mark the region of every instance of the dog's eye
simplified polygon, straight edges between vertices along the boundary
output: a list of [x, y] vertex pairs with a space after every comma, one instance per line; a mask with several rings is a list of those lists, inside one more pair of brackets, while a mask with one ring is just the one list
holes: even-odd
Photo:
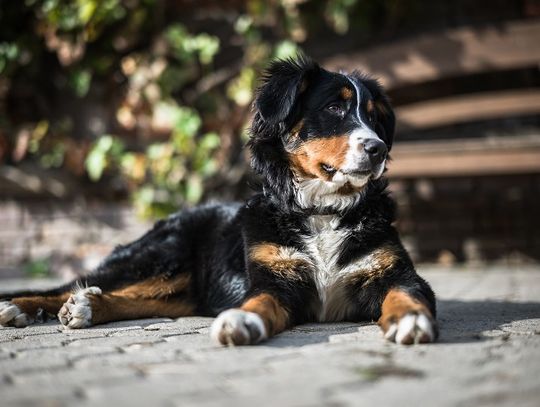
[[342, 117], [343, 117], [345, 113], [343, 109], [338, 105], [334, 104], [328, 105], [326, 109], [331, 113]]
[[336, 171], [337, 170], [333, 167], [329, 165], [323, 163], [322, 165], [321, 163], [321, 167], [326, 173], [330, 174], [334, 174]]

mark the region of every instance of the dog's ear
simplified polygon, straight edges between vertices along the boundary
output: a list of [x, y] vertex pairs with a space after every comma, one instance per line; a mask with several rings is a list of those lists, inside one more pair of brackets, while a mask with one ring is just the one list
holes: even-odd
[[376, 121], [375, 130], [378, 136], [387, 144], [389, 150], [390, 150], [393, 142], [395, 130], [395, 115], [389, 100], [382, 86], [377, 80], [362, 78], [362, 82], [368, 89], [373, 97], [375, 112], [376, 110]]
[[273, 61], [263, 75], [262, 80], [262, 84], [258, 90], [254, 105], [264, 121], [271, 125], [275, 125], [286, 120], [290, 114], [300, 93], [307, 88], [309, 77], [312, 73], [319, 68], [317, 64], [303, 54], [293, 59], [279, 60]]
[[255, 114], [252, 122], [250, 139], [248, 145], [251, 151], [251, 165], [255, 172], [263, 177], [263, 189], [272, 191], [271, 195], [279, 198], [282, 205], [292, 204], [294, 196], [291, 171], [288, 158], [282, 140], [287, 131], [287, 127], [294, 121], [294, 110], [300, 95], [305, 90], [314, 74], [320, 69], [318, 65], [305, 56], [301, 55], [293, 59], [273, 61], [263, 75], [262, 82], [254, 102]]

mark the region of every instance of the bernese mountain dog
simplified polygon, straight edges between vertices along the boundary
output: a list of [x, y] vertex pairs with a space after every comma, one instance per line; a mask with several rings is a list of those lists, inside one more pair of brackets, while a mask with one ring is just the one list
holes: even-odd
[[330, 72], [303, 55], [292, 59], [275, 61], [267, 68], [256, 96], [249, 143], [252, 167], [262, 180], [261, 191], [242, 204], [210, 204], [182, 211], [156, 223], [153, 228], [138, 240], [115, 249], [93, 273], [56, 289], [2, 294], [0, 305], [0, 325], [23, 327], [55, 315], [66, 328], [77, 329], [113, 321], [152, 317], [217, 316], [211, 328], [211, 336], [220, 344], [237, 345], [256, 344], [298, 324], [311, 322], [378, 321], [386, 339], [402, 344], [433, 342], [437, 338], [436, 305], [433, 290], [417, 273], [392, 224], [395, 218], [395, 205], [387, 191], [387, 182], [383, 175], [393, 141], [395, 118], [387, 97], [377, 81], [360, 73]]

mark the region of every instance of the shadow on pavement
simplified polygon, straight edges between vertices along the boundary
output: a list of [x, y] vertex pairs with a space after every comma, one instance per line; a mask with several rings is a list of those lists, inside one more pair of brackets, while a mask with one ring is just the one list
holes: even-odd
[[[440, 328], [440, 335], [438, 343], [468, 343], [494, 339], [507, 336], [511, 334], [540, 334], [540, 302], [517, 302], [488, 300], [482, 301], [438, 300], [438, 320]], [[266, 342], [263, 346], [278, 347], [297, 347], [328, 342], [330, 337], [336, 335], [358, 333], [360, 328], [364, 326], [373, 326], [375, 323], [313, 324], [298, 326], [291, 331], [287, 331]], [[538, 319], [537, 323], [530, 323], [530, 319]]]
[[[527, 323], [527, 320], [540, 318], [540, 302], [517, 302], [488, 300], [482, 301], [438, 300], [438, 319], [440, 326], [440, 343], [455, 343], [474, 342], [482, 340], [488, 340], [501, 335], [506, 335], [514, 333], [521, 334], [540, 333], [540, 320], [535, 324]], [[494, 330], [504, 331], [491, 335], [485, 333]]]

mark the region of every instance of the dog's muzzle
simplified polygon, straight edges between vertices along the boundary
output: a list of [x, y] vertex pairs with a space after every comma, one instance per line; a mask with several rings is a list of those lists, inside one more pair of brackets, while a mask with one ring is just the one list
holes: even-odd
[[356, 130], [349, 135], [349, 150], [346, 156], [345, 162], [340, 171], [344, 176], [352, 180], [356, 179], [360, 181], [370, 177], [377, 178], [381, 176], [384, 169], [385, 161], [388, 154], [388, 149], [386, 145], [372, 130], [366, 128], [362, 128]]

